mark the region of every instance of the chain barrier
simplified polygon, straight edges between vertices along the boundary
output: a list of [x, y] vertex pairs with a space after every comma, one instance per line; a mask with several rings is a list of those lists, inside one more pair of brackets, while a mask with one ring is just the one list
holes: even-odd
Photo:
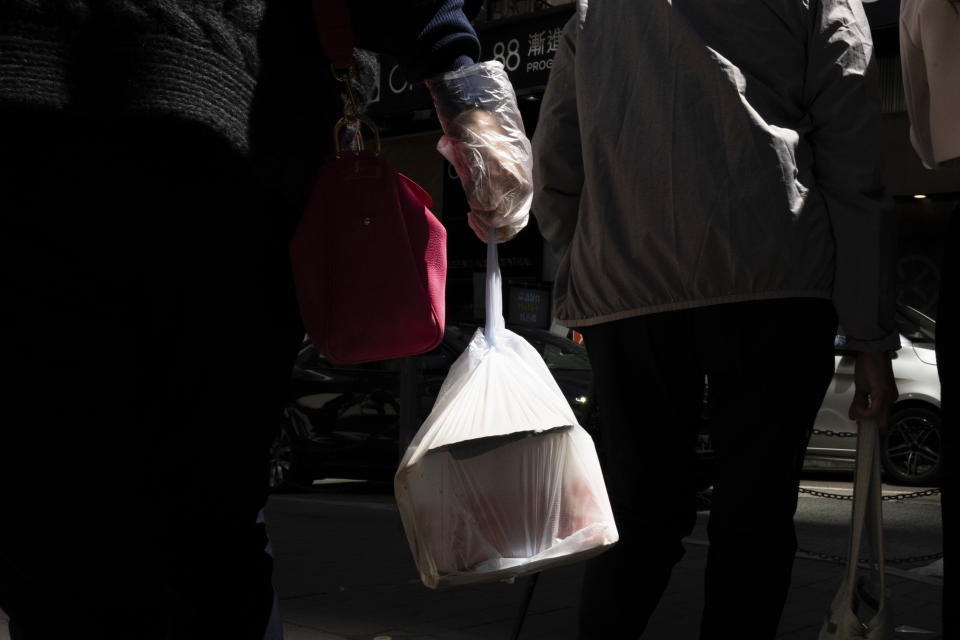
[[[896, 501], [901, 502], [909, 499], [932, 496], [940, 493], [940, 488], [908, 493], [882, 496], [882, 501]], [[817, 497], [839, 500], [849, 501], [853, 499], [851, 495], [837, 494], [801, 488], [799, 492]], [[813, 435], [820, 435], [829, 437], [850, 438], [858, 437], [856, 432], [836, 432], [828, 429], [824, 430], [814, 428], [812, 431]]]
[[885, 563], [897, 565], [900, 564], [929, 563], [943, 558], [944, 554], [940, 551], [935, 553], [909, 557], [889, 559], [884, 560]]
[[925, 497], [937, 495], [941, 493], [941, 488], [933, 488], [927, 490], [910, 493], [896, 494], [882, 496], [881, 501], [896, 501], [901, 502], [910, 499], [921, 497]]
[[812, 432], [813, 435], [821, 435], [830, 437], [853, 438], [857, 437], [857, 432], [835, 432], [831, 430], [827, 430], [813, 429]]
[[[885, 558], [884, 562], [889, 565], [907, 565], [932, 562], [943, 558], [943, 551], [934, 553], [900, 558]], [[903, 502], [910, 499], [933, 496], [942, 493], [938, 487], [915, 492], [887, 495], [881, 497], [881, 501]], [[843, 565], [847, 563], [847, 556], [817, 552], [798, 547], [798, 551], [809, 556]], [[800, 487], [798, 492], [818, 497], [844, 501], [853, 501], [853, 495], [836, 494], [809, 489]], [[820, 434], [825, 435], [837, 435], [842, 438], [857, 434], [836, 433], [827, 431]]]
[[796, 552], [809, 556], [834, 563], [842, 565], [846, 564], [846, 556], [841, 556], [841, 555], [818, 552], [798, 547]]
[[[908, 565], [932, 562], [943, 558], [943, 551], [935, 553], [898, 558], [885, 558], [884, 562], [889, 565]], [[911, 499], [934, 496], [941, 493], [940, 488], [932, 488], [914, 492], [886, 495], [882, 496], [881, 500], [887, 502], [904, 502]], [[848, 556], [818, 552], [798, 547], [799, 552], [811, 557], [842, 565], [846, 564]], [[842, 501], [853, 501], [853, 495], [838, 494], [800, 487], [798, 492], [812, 496]], [[857, 438], [857, 432], [837, 432], [830, 430], [813, 429], [812, 434], [830, 437], [849, 438]], [[698, 493], [698, 498], [701, 502], [702, 508], [710, 509], [710, 495], [708, 491]]]
[[[884, 563], [890, 565], [901, 565], [925, 563], [926, 564], [943, 558], [943, 551], [934, 553], [900, 558], [884, 558]], [[843, 565], [847, 562], [848, 556], [842, 555], [823, 553], [802, 548], [798, 548], [797, 551], [806, 555], [820, 559]], [[868, 560], [862, 559], [860, 565], [868, 565]]]
[[[933, 488], [925, 490], [909, 493], [885, 495], [881, 497], [881, 501], [888, 501], [903, 502], [910, 499], [933, 496], [941, 493], [941, 488]], [[846, 501], [853, 501], [853, 495], [829, 493], [800, 487], [798, 492], [817, 497]]]
[[853, 496], [849, 495], [837, 494], [824, 492], [808, 489], [801, 487], [798, 493], [810, 495], [817, 497], [826, 498], [837, 500], [848, 501], [853, 501]]

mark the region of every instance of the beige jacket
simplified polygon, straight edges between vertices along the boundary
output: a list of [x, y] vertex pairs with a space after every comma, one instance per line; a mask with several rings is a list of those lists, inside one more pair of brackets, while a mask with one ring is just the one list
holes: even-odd
[[908, 110], [911, 123], [910, 138], [925, 167], [934, 169], [941, 163], [960, 157], [960, 5], [953, 5], [947, 0], [901, 0], [900, 27], [900, 43], [903, 78]]
[[575, 328], [650, 313], [742, 301], [791, 297], [832, 298], [852, 349], [879, 350], [897, 347], [890, 268], [895, 237], [881, 184], [879, 103], [872, 70], [872, 41], [859, 0], [629, 0], [579, 1], [577, 13], [565, 27], [542, 105], [534, 142], [534, 215], [560, 263], [555, 282], [555, 312], [559, 322]]

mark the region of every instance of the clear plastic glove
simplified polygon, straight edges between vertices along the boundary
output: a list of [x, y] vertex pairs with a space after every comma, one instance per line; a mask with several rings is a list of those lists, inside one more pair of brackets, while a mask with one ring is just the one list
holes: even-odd
[[453, 165], [459, 176], [471, 209], [468, 218], [470, 226], [481, 240], [487, 242], [489, 229], [493, 226], [498, 243], [514, 237], [527, 223], [532, 195], [532, 161], [531, 144], [525, 133], [513, 88], [501, 63], [490, 61], [476, 64], [427, 80], [444, 134], [436, 148]]

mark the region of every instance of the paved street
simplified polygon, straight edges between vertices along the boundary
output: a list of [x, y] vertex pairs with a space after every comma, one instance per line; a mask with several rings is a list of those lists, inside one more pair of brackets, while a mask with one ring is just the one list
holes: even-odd
[[[389, 486], [358, 483], [320, 485], [305, 493], [274, 495], [270, 500], [266, 515], [276, 557], [276, 579], [286, 640], [507, 640], [511, 635], [527, 581], [432, 591], [420, 585]], [[850, 502], [801, 495], [797, 518], [800, 546], [814, 555], [799, 554], [795, 566], [793, 583], [778, 637], [787, 640], [814, 640], [841, 575], [841, 565], [814, 556], [844, 555]], [[706, 558], [706, 513], [701, 513], [695, 530], [688, 540], [688, 553], [675, 570], [671, 583], [644, 637], [653, 640], [690, 640], [696, 638], [698, 614], [702, 604], [701, 577]], [[535, 592], [520, 640], [562, 640], [573, 638], [581, 566], [544, 571]], [[940, 587], [938, 578], [907, 571], [927, 563], [892, 565], [887, 576], [898, 640], [932, 638], [921, 631], [939, 628]], [[915, 501], [884, 503], [886, 545], [888, 558], [923, 555], [940, 550], [938, 498], [926, 497]], [[820, 491], [849, 494], [849, 482], [833, 477], [807, 479], [803, 486]], [[9, 640], [3, 617], [0, 613], [0, 640]], [[905, 492], [913, 488], [887, 488], [887, 492]]]
[[[347, 485], [341, 488], [326, 487], [307, 494], [272, 497], [267, 516], [277, 555], [277, 581], [288, 640], [364, 639], [421, 640], [504, 640], [508, 639], [524, 592], [524, 581], [514, 585], [496, 584], [434, 592], [420, 585], [388, 487], [378, 492], [367, 485]], [[645, 637], [657, 640], [688, 640], [696, 637], [697, 618], [702, 602], [700, 578], [706, 558], [706, 513], [701, 513], [695, 530], [688, 540], [688, 553], [675, 570], [674, 577]], [[815, 638], [842, 571], [838, 564], [800, 554], [796, 563], [793, 586], [778, 637], [794, 640]], [[573, 638], [580, 566], [543, 572], [521, 638], [525, 640]], [[915, 502], [885, 503], [889, 557], [921, 555], [939, 550], [939, 505], [934, 497]], [[939, 580], [906, 572], [914, 564], [891, 568], [888, 575], [896, 625], [902, 629], [937, 629], [939, 625]], [[825, 555], [845, 553], [850, 502], [802, 496], [797, 518], [801, 547]], [[809, 481], [806, 486], [849, 493], [849, 483], [832, 479]], [[896, 638], [930, 638], [931, 634], [899, 633]]]

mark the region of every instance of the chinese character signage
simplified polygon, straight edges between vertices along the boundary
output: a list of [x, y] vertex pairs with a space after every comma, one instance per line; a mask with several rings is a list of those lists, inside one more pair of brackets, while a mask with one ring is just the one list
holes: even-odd
[[[499, 60], [505, 67], [517, 93], [540, 93], [547, 82], [554, 55], [560, 44], [562, 28], [573, 14], [575, 5], [571, 4], [482, 25], [478, 29], [482, 49], [481, 60]], [[432, 100], [422, 83], [412, 84], [406, 81], [397, 63], [383, 58], [380, 75], [378, 104], [370, 110], [373, 115], [386, 115], [432, 109]], [[899, 0], [866, 0], [864, 5], [873, 30], [896, 26]]]
[[479, 31], [482, 48], [481, 59], [501, 61], [508, 73], [517, 93], [541, 90], [546, 84], [552, 64], [553, 57], [559, 47], [562, 28], [573, 14], [573, 4], [533, 14], [523, 18], [490, 24]]
[[[553, 57], [559, 46], [562, 27], [573, 14], [573, 5], [569, 5], [481, 26], [477, 29], [481, 42], [481, 60], [497, 60], [503, 64], [517, 93], [541, 92], [548, 79]], [[377, 104], [369, 110], [375, 116], [432, 109], [432, 100], [422, 83], [412, 84], [407, 81], [399, 67], [394, 61], [382, 57]]]

